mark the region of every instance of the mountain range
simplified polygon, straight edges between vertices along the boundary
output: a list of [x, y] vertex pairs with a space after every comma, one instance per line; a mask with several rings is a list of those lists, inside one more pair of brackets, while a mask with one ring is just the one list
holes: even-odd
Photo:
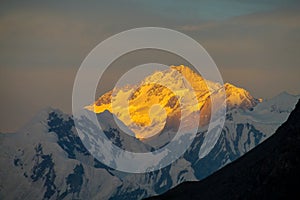
[[240, 158], [203, 180], [198, 182], [187, 182], [183, 183], [160, 196], [154, 197], [148, 199], [204, 199], [231, 199], [294, 199], [300, 197], [300, 192], [298, 189], [300, 174], [300, 100], [294, 109], [288, 119], [273, 135], [264, 142]]
[[[134, 174], [117, 171], [103, 164], [93, 157], [83, 144], [76, 131], [73, 117], [56, 109], [48, 108], [41, 111], [25, 126], [15, 133], [0, 133], [0, 199], [139, 199], [163, 193], [183, 182], [201, 180], [238, 158], [271, 136], [280, 125], [286, 120], [300, 96], [294, 96], [287, 93], [282, 93], [271, 99], [263, 101], [255, 98], [247, 91], [228, 83], [224, 85], [208, 81], [204, 86], [204, 79], [185, 66], [172, 66], [166, 71], [156, 72], [143, 80], [141, 84], [111, 91], [103, 95], [93, 104], [86, 107], [87, 109], [97, 113], [98, 119], [106, 135], [112, 143], [126, 150], [145, 152], [157, 147], [150, 142], [145, 142], [144, 138], [151, 134], [144, 128], [150, 126], [154, 130], [169, 131], [163, 122], [166, 118], [155, 118], [160, 111], [161, 107], [155, 108], [151, 117], [144, 115], [156, 104], [160, 103], [162, 108], [166, 109], [166, 114], [177, 116], [178, 101], [182, 96], [175, 95], [165, 87], [152, 83], [160, 79], [166, 84], [174, 84], [174, 78], [179, 89], [184, 82], [179, 77], [180, 73], [190, 82], [195, 92], [199, 105], [188, 107], [192, 113], [197, 109], [201, 109], [202, 117], [210, 115], [210, 95], [218, 95], [218, 91], [225, 88], [227, 110], [225, 123], [220, 136], [214, 148], [204, 158], [199, 158], [199, 152], [207, 132], [207, 123], [201, 124], [194, 140], [183, 156], [170, 165], [159, 170], [147, 173]], [[126, 91], [135, 91], [134, 95], [128, 96], [132, 110], [130, 114], [137, 126], [130, 124], [123, 115], [123, 109], [112, 110], [109, 102], [115, 97], [125, 98]], [[115, 122], [114, 117], [132, 132], [133, 136], [125, 134]], [[81, 126], [91, 128], [95, 125], [85, 120]], [[181, 90], [183, 96], [189, 95], [190, 90]], [[165, 137], [159, 146], [163, 145], [171, 138]], [[153, 123], [156, 119], [160, 123]]]

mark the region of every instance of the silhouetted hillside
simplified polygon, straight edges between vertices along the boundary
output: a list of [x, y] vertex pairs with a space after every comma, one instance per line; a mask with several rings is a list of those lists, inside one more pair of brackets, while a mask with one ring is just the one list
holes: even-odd
[[198, 182], [187, 182], [183, 183], [171, 190], [160, 196], [153, 197], [150, 199], [199, 199], [203, 200], [208, 199], [294, 199], [300, 198], [300, 122], [300, 101], [298, 101], [296, 107], [287, 120], [276, 132], [276, 133], [260, 145], [239, 159], [223, 168], [217, 172], [203, 180]]

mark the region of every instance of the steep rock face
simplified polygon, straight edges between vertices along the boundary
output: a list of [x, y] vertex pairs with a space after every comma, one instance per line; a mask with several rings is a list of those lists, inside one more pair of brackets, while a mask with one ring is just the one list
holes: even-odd
[[259, 100], [254, 98], [249, 92], [242, 88], [239, 88], [231, 84], [227, 83], [225, 83], [224, 86], [226, 93], [226, 103], [227, 105], [230, 109], [235, 108], [251, 109], [252, 108], [258, 104]]
[[[192, 87], [199, 104], [187, 106], [187, 111], [194, 111], [201, 107], [200, 118], [203, 123], [191, 145], [183, 156], [169, 166], [154, 172], [142, 174], [131, 174], [119, 172], [106, 166], [91, 156], [77, 134], [72, 117], [54, 109], [46, 109], [35, 117], [27, 126], [16, 133], [8, 134], [0, 134], [0, 199], [129, 199], [138, 199], [162, 193], [185, 181], [201, 180], [246, 153], [271, 135], [288, 116], [297, 100], [297, 96], [282, 94], [274, 98], [260, 103], [246, 91], [225, 83], [225, 91], [228, 97], [226, 101], [227, 105], [226, 121], [220, 137], [211, 152], [205, 158], [199, 159], [199, 152], [207, 132], [206, 125], [210, 118], [210, 99], [212, 95], [219, 96], [223, 87], [219, 84], [204, 80], [203, 78], [185, 66], [173, 66], [168, 70], [161, 72], [157, 72], [147, 78], [138, 86], [120, 88], [116, 90], [116, 96], [121, 100], [127, 96], [131, 99], [131, 111], [137, 121], [141, 126], [130, 125], [125, 124], [123, 109], [112, 111], [110, 105], [113, 91], [101, 96], [96, 103], [88, 107], [93, 111], [97, 112], [98, 121], [108, 139], [115, 145], [122, 149], [137, 152], [152, 152], [156, 147], [151, 142], [137, 138], [134, 128], [152, 128], [156, 131], [163, 127], [159, 140], [158, 147], [165, 145], [172, 137], [173, 129], [178, 123], [179, 97], [174, 95], [170, 88], [152, 83], [157, 79], [179, 88], [177, 93], [192, 99], [189, 95], [190, 91], [182, 77], [186, 78]], [[93, 129], [96, 125], [83, 120], [81, 125], [87, 129]], [[166, 108], [168, 116], [165, 120], [162, 108]], [[117, 126], [113, 116], [117, 116], [117, 122], [123, 129]], [[159, 126], [165, 121], [168, 126]], [[189, 124], [196, 124], [192, 119]], [[129, 134], [123, 133], [124, 128]], [[133, 95], [132, 95], [127, 91], [132, 91]], [[157, 102], [161, 106], [155, 106]]]
[[[172, 66], [168, 69], [163, 71], [157, 71], [142, 80], [140, 84], [131, 86], [126, 86], [108, 92], [103, 95], [92, 105], [85, 108], [97, 113], [101, 113], [107, 110], [115, 115], [127, 126], [134, 132], [137, 138], [146, 138], [154, 135], [162, 130], [166, 124], [167, 118], [171, 118], [173, 122], [177, 118], [183, 118], [200, 112], [200, 126], [204, 126], [209, 122], [211, 115], [211, 100], [213, 96], [216, 104], [220, 106], [226, 103], [228, 111], [234, 108], [247, 109], [251, 109], [259, 102], [247, 91], [227, 83], [223, 86], [217, 83], [204, 79], [188, 67], [182, 65], [180, 66]], [[194, 123], [189, 126], [199, 125]]]
[[200, 182], [188, 182], [182, 184], [162, 195], [149, 199], [291, 199], [299, 197], [300, 193], [298, 185], [300, 174], [300, 100], [286, 122], [266, 141], [236, 161], [228, 165], [219, 171]]
[[[108, 169], [98, 163], [87, 151], [81, 142], [80, 138], [74, 133], [74, 127], [73, 120], [69, 117], [56, 110], [48, 109], [39, 114], [24, 128], [17, 133], [5, 134], [0, 135], [1, 146], [0, 157], [1, 170], [0, 171], [0, 199], [72, 199], [76, 198], [80, 199], [96, 197], [100, 199], [108, 199], [114, 191], [121, 183], [120, 179], [110, 173]], [[106, 189], [99, 192], [99, 187], [105, 187]]]
[[[179, 182], [190, 180], [196, 180], [190, 167], [190, 163], [183, 160], [176, 162], [177, 164], [149, 174], [129, 174], [116, 171], [104, 165], [92, 157], [83, 145], [75, 131], [73, 119], [57, 110], [48, 109], [43, 111], [24, 128], [17, 133], [5, 134], [0, 135], [1, 146], [0, 147], [0, 163], [1, 167], [0, 174], [0, 195], [1, 199], [97, 199], [121, 199], [127, 197], [138, 199], [165, 191]], [[112, 142], [124, 149], [139, 150], [150, 150], [138, 140], [134, 138], [129, 140], [120, 135], [120, 130], [114, 127], [114, 124], [110, 124], [111, 117], [111, 113], [103, 113], [99, 119], [106, 124], [106, 133]]]
[[[284, 101], [292, 105], [284, 105], [273, 99], [266, 101], [271, 104], [259, 103], [252, 111], [248, 110], [234, 109], [227, 112], [226, 121], [221, 136], [212, 151], [204, 159], [199, 159], [199, 151], [206, 133], [205, 127], [199, 131], [191, 146], [183, 156], [171, 165], [158, 171], [145, 174], [129, 174], [116, 171], [107, 167], [92, 157], [83, 145], [75, 130], [73, 119], [57, 110], [51, 109], [45, 110], [36, 116], [27, 126], [16, 133], [8, 134], [0, 134], [0, 163], [1, 167], [0, 174], [0, 199], [58, 199], [85, 198], [108, 199], [139, 199], [150, 196], [163, 193], [182, 182], [200, 180], [238, 158], [270, 136], [274, 131], [289, 114], [290, 106], [295, 105], [296, 96], [288, 95]], [[107, 137], [116, 145], [121, 148], [134, 150], [151, 151], [151, 147], [141, 143], [139, 139], [123, 137], [122, 133], [111, 120], [112, 114], [105, 112], [99, 115], [99, 121], [105, 128]], [[281, 112], [274, 112], [270, 107], [280, 107]], [[256, 107], [260, 105], [264, 108], [257, 110]], [[86, 124], [87, 128], [92, 125]]]

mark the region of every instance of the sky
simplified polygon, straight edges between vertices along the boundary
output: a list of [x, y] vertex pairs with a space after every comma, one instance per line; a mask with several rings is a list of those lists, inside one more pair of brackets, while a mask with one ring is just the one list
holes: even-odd
[[[16, 1], [9, 1], [1, 1], [0, 14], [0, 87], [1, 96], [0, 132], [9, 132], [16, 131], [25, 124], [40, 110], [49, 106], [61, 109], [67, 113], [71, 113], [71, 100], [73, 84], [76, 73], [82, 62], [89, 52], [102, 41], [115, 34], [132, 28], [152, 26], [170, 28], [186, 34], [194, 39], [204, 47], [218, 66], [224, 81], [247, 89], [254, 97], [268, 99], [284, 91], [294, 94], [300, 94], [300, 11], [300, 1], [260, 0], [247, 1], [237, 0], [209, 0], [205, 1], [197, 0], [167, 0], [163, 1], [159, 0], [81, 1], [74, 0], [64, 1]], [[174, 57], [145, 52], [141, 54], [128, 56], [115, 64], [102, 81], [104, 90], [109, 90], [111, 86], [108, 81], [116, 78], [134, 64], [145, 62], [161, 61], [170, 64], [181, 64]]]

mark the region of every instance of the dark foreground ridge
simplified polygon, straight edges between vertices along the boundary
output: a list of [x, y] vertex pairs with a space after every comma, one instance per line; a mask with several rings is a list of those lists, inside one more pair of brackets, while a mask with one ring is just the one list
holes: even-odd
[[202, 199], [200, 200], [212, 199], [296, 199], [300, 198], [300, 113], [300, 99], [294, 110], [290, 115], [288, 119], [271, 137], [251, 151], [247, 153], [242, 157], [203, 180], [198, 182], [185, 182], [163, 194], [149, 199]]

